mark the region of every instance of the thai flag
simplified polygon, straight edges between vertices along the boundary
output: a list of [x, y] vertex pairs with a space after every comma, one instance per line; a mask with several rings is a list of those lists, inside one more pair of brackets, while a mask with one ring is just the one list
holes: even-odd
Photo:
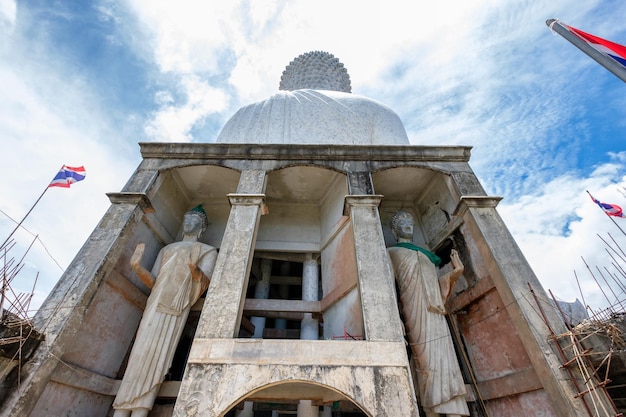
[[626, 218], [626, 214], [624, 214], [622, 208], [615, 204], [603, 203], [596, 199], [588, 192], [592, 200], [609, 216], [624, 218]]
[[86, 172], [84, 166], [76, 167], [71, 167], [63, 165], [52, 181], [48, 187], [58, 187], [69, 188], [72, 184], [76, 182], [81, 181], [86, 178]]
[[564, 26], [571, 32], [575, 34], [589, 45], [602, 54], [610, 58], [619, 64], [626, 70], [626, 46], [615, 43], [598, 37], [587, 33], [572, 27], [565, 24], [561, 24]]

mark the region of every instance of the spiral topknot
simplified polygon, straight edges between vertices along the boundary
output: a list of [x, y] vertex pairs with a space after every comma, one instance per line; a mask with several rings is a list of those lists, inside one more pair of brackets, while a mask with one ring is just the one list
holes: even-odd
[[344, 65], [330, 53], [322, 51], [312, 51], [299, 56], [292, 61], [290, 63], [283, 72], [278, 90], [283, 90], [292, 91], [302, 89], [327, 90], [351, 93], [351, 89], [350, 78]]

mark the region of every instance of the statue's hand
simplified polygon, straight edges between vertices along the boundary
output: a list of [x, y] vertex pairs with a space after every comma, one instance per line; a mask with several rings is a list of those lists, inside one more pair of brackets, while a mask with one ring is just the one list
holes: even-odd
[[136, 271], [141, 268], [141, 261], [142, 261], [145, 249], [145, 244], [143, 243], [139, 243], [136, 247], [136, 248], [130, 260], [130, 264], [132, 269]]
[[206, 275], [202, 269], [196, 264], [193, 264], [190, 262], [187, 263], [189, 269], [191, 273], [192, 280], [201, 283], [202, 288], [202, 292], [208, 288], [210, 280]]
[[199, 259], [200, 255], [200, 247], [195, 245], [189, 255], [189, 259], [187, 265], [189, 269], [194, 280], [199, 280], [202, 272], [198, 266]]
[[460, 270], [460, 272], [464, 272], [464, 266], [461, 261], [458, 252], [454, 249], [452, 249], [450, 256], [452, 265], [455, 270]]
[[197, 281], [200, 279], [202, 272], [196, 263], [188, 262], [187, 265], [191, 273], [192, 279], [193, 279]]
[[133, 270], [144, 284], [149, 288], [154, 287], [155, 279], [151, 272], [144, 268], [141, 264], [142, 259], [144, 254], [145, 247], [145, 243], [139, 243], [136, 248], [130, 260], [130, 265]]

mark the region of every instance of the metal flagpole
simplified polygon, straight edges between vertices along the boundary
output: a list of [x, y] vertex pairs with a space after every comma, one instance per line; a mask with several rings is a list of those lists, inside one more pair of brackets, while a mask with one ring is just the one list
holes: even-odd
[[20, 221], [15, 228], [6, 239], [0, 246], [2, 249], [5, 245], [13, 235], [20, 227], [24, 221], [32, 211], [38, 203], [49, 188], [49, 186], [47, 186], [26, 214]]
[[626, 232], [622, 229], [612, 217], [613, 216], [611, 216], [607, 214], [607, 215], [619, 230], [626, 236]]
[[626, 70], [613, 60], [599, 52], [565, 27], [556, 19], [548, 19], [546, 23], [548, 27], [563, 37], [586, 54], [608, 70], [623, 81], [626, 82]]

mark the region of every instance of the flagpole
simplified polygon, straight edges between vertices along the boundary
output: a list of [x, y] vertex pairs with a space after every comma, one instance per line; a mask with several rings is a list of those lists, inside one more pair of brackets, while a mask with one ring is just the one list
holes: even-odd
[[13, 235], [19, 228], [38, 203], [49, 188], [49, 186], [47, 186], [26, 214], [13, 230], [3, 243], [0, 246], [0, 248], [4, 247], [5, 245]]
[[612, 217], [612, 216], [609, 215], [605, 213], [611, 220], [620, 231], [626, 236], [626, 232], [622, 229]]
[[545, 22], [549, 28], [563, 37], [586, 54], [623, 81], [626, 82], [626, 71], [617, 63], [608, 57], [599, 52], [566, 28], [556, 19], [549, 19]]

